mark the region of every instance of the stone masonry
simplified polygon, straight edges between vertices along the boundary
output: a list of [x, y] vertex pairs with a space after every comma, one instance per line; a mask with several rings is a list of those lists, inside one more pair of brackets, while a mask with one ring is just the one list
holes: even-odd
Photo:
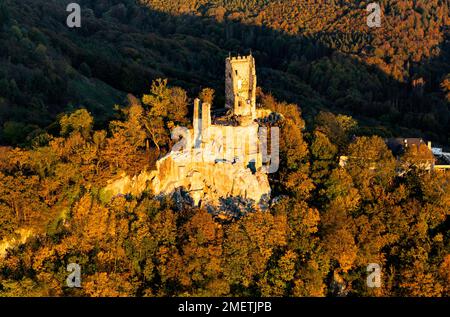
[[122, 194], [130, 194], [137, 195], [146, 189], [151, 189], [155, 195], [169, 195], [181, 187], [188, 192], [196, 205], [204, 204], [211, 205], [217, 204], [220, 198], [235, 197], [253, 200], [256, 204], [263, 198], [270, 197], [270, 188], [268, 178], [264, 168], [263, 156], [261, 150], [261, 143], [257, 119], [262, 115], [266, 116], [270, 111], [262, 109], [256, 109], [256, 75], [254, 58], [250, 55], [243, 57], [230, 57], [226, 59], [225, 76], [226, 107], [229, 115], [219, 118], [214, 118], [217, 124], [213, 123], [211, 116], [211, 104], [202, 103], [197, 98], [194, 102], [193, 129], [179, 129], [180, 142], [164, 157], [157, 161], [156, 170], [149, 172], [145, 171], [132, 178], [124, 175], [121, 179], [110, 182], [105, 189], [113, 195]]

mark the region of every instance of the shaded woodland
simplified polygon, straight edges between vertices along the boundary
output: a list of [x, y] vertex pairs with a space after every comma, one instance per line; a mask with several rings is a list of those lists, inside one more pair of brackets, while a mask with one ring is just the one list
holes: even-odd
[[[408, 151], [398, 161], [385, 144], [384, 136], [421, 136], [448, 146], [450, 84], [448, 54], [449, 1], [381, 1], [387, 26], [369, 30], [365, 24], [367, 1], [265, 1], [261, 0], [173, 1], [79, 1], [84, 11], [81, 29], [66, 28], [65, 1], [22, 0], [16, 1], [0, 0], [0, 128], [0, 240], [19, 238], [18, 229], [26, 229], [30, 236], [24, 245], [8, 249], [0, 262], [0, 296], [450, 296], [450, 253], [448, 216], [450, 209], [450, 174], [423, 170], [418, 164], [430, 154], [419, 149]], [[251, 49], [257, 62], [258, 105], [283, 114], [280, 137], [280, 170], [269, 175], [273, 198], [267, 211], [256, 209], [226, 220], [174, 197], [155, 198], [149, 190], [138, 197], [127, 195], [106, 198], [101, 191], [108, 181], [124, 172], [131, 175], [150, 167], [171, 148], [170, 130], [177, 125], [189, 126], [193, 97], [213, 102], [215, 110], [223, 106], [224, 59], [229, 52], [245, 54]], [[82, 288], [67, 288], [67, 263], [79, 263], [82, 268]], [[367, 264], [378, 263], [382, 266], [382, 288], [367, 288]], [[354, 158], [344, 167], [338, 166], [341, 154]], [[399, 163], [409, 166], [399, 175]]]

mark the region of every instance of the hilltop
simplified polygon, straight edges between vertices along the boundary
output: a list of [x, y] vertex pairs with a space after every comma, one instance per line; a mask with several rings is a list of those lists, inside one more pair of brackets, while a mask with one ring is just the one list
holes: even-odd
[[81, 1], [83, 25], [81, 29], [70, 29], [65, 25], [67, 1], [26, 0], [22, 1], [0, 0], [0, 143], [14, 145], [32, 145], [44, 132], [56, 133], [59, 115], [84, 106], [95, 116], [97, 127], [104, 127], [114, 115], [114, 104], [122, 102], [128, 92], [140, 97], [148, 88], [150, 82], [157, 78], [169, 78], [170, 82], [187, 90], [192, 97], [205, 87], [215, 88], [217, 105], [223, 104], [222, 62], [229, 52], [246, 54], [251, 49], [260, 67], [261, 87], [281, 99], [297, 103], [307, 118], [312, 118], [321, 110], [350, 114], [358, 118], [362, 124], [359, 134], [389, 136], [406, 135], [421, 136], [448, 146], [449, 126], [448, 94], [449, 90], [449, 1], [383, 1], [383, 27], [371, 29], [365, 23], [367, 1], [350, 2], [344, 1], [222, 1], [191, 0], [152, 1]]

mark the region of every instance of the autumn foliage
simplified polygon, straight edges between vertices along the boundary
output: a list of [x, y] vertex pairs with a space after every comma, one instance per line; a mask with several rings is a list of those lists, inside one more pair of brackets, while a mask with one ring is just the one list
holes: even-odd
[[[176, 203], [171, 197], [157, 198], [147, 191], [139, 197], [130, 196], [105, 197], [100, 190], [108, 180], [124, 172], [132, 174], [152, 165], [158, 156], [170, 148], [170, 128], [177, 124], [185, 123], [189, 100], [184, 89], [171, 86], [163, 79], [154, 82], [141, 100], [130, 95], [127, 107], [117, 107], [117, 119], [110, 123], [110, 130], [95, 130], [93, 116], [83, 108], [60, 117], [60, 135], [48, 135], [31, 148], [0, 147], [0, 236], [9, 241], [19, 238], [19, 229], [27, 229], [31, 233], [25, 243], [8, 249], [0, 262], [0, 296], [330, 296], [337, 295], [378, 296], [448, 296], [450, 258], [448, 220], [450, 205], [449, 174], [423, 171], [414, 161], [427, 154], [423, 149], [405, 154], [401, 161], [415, 167], [402, 174], [396, 173], [399, 164], [381, 138], [376, 136], [354, 136], [357, 121], [348, 116], [321, 112], [308, 130], [297, 105], [276, 101], [271, 95], [260, 93], [258, 98], [263, 106], [283, 114], [280, 145], [280, 171], [270, 176], [273, 200], [267, 210], [254, 209], [241, 217], [224, 220], [202, 208]], [[366, 268], [369, 263], [379, 263], [382, 268], [382, 288], [373, 289], [366, 286]], [[66, 287], [66, 265], [73, 262], [80, 264], [82, 271], [82, 288]], [[338, 165], [340, 154], [350, 158], [345, 168]], [[213, 98], [213, 90], [202, 92], [202, 98]]]

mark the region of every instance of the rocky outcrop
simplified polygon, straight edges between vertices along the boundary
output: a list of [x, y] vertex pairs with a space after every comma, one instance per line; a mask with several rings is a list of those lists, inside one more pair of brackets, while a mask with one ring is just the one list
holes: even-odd
[[0, 258], [3, 258], [6, 254], [8, 248], [12, 248], [17, 246], [26, 242], [26, 241], [32, 234], [33, 233], [31, 229], [27, 229], [23, 228], [22, 229], [18, 229], [15, 233], [16, 233], [17, 237], [9, 239], [4, 238], [0, 243]]
[[109, 183], [103, 190], [106, 195], [110, 197], [120, 194], [131, 194], [136, 196], [141, 194], [144, 190], [149, 189], [156, 195], [169, 195], [175, 192], [178, 188], [182, 188], [190, 195], [193, 200], [195, 205], [203, 204], [214, 205], [218, 204], [221, 198], [234, 197], [239, 197], [257, 202], [259, 202], [263, 196], [270, 196], [270, 188], [267, 175], [261, 172], [252, 173], [252, 171], [239, 162], [208, 162], [193, 160], [187, 155], [181, 152], [173, 152], [158, 161], [156, 170], [150, 172], [144, 171], [139, 175], [132, 177], [125, 175]]
[[103, 196], [105, 200], [108, 200], [114, 196], [121, 194], [125, 195], [130, 194], [134, 196], [139, 196], [146, 190], [148, 186], [148, 182], [155, 176], [156, 171], [148, 171], [144, 170], [139, 174], [132, 177], [123, 173], [122, 173], [117, 177], [113, 179], [109, 180], [107, 186], [101, 190], [101, 196]]

